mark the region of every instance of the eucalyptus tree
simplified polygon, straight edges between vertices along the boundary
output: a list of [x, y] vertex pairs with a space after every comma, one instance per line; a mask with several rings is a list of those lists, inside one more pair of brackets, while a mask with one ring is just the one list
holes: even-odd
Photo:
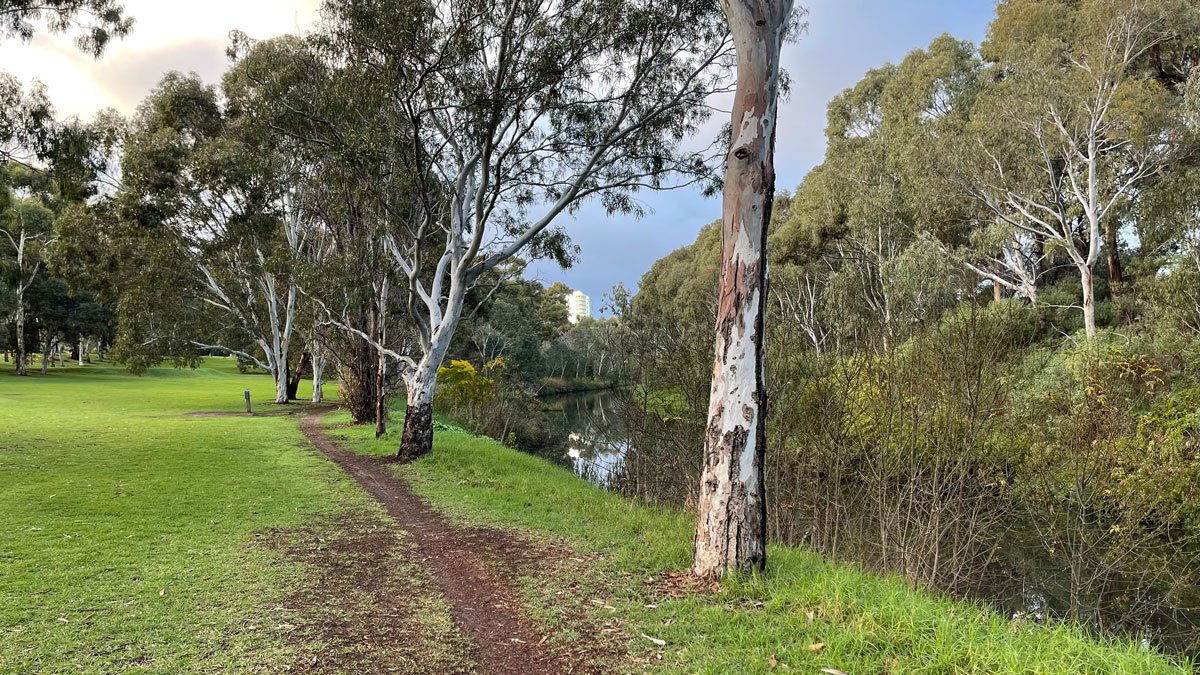
[[[112, 39], [126, 36], [132, 30], [133, 20], [125, 14], [123, 6], [114, 0], [4, 0], [0, 5], [0, 34], [5, 38], [16, 38], [26, 42], [32, 39], [41, 24], [52, 33], [75, 32], [75, 42], [79, 49], [98, 58]], [[53, 112], [42, 85], [35, 82], [28, 92], [17, 79], [7, 73], [0, 72], [0, 158], [27, 161], [40, 158], [54, 132]]]
[[726, 158], [721, 235], [721, 265], [716, 322], [716, 344], [691, 572], [698, 578], [718, 578], [730, 573], [764, 570], [766, 562], [766, 501], [763, 471], [766, 449], [766, 391], [764, 375], [764, 324], [767, 302], [767, 240], [775, 189], [774, 155], [780, 82], [780, 54], [786, 38], [795, 26], [792, 0], [722, 0], [721, 5], [737, 48], [737, 84], [731, 116], [731, 142]]
[[[988, 49], [1001, 52], [1002, 78], [983, 95], [974, 122], [979, 154], [974, 176], [975, 193], [1001, 222], [1064, 252], [1080, 276], [1085, 333], [1090, 341], [1096, 334], [1094, 269], [1104, 249], [1108, 252], [1110, 281], [1121, 283], [1118, 231], [1130, 204], [1164, 168], [1171, 157], [1175, 105], [1169, 92], [1139, 67], [1148, 54], [1167, 39], [1167, 26], [1139, 0], [1093, 1], [1076, 7], [1058, 6], [1071, 33], [1046, 35], [1003, 47], [994, 34]], [[1003, 11], [993, 26], [993, 33], [1008, 28]]]
[[[179, 266], [166, 272], [185, 280], [182, 286], [153, 305], [126, 308], [131, 324], [143, 327], [140, 344], [125, 344], [162, 353], [217, 350], [236, 355], [272, 373], [277, 403], [288, 402], [289, 356], [295, 334], [299, 289], [290, 265], [306, 245], [306, 219], [303, 192], [308, 178], [238, 106], [239, 101], [222, 100], [214, 87], [204, 85], [197, 76], [169, 73], [141, 106], [126, 142], [118, 202], [130, 236], [164, 252], [160, 265]], [[154, 282], [146, 270], [131, 270], [126, 281], [133, 286]]]
[[326, 353], [335, 361], [343, 399], [357, 422], [375, 422], [377, 436], [386, 432], [389, 395], [396, 377], [390, 362], [409, 353], [404, 347], [403, 310], [395, 299], [401, 284], [383, 242], [396, 227], [389, 214], [407, 199], [409, 179], [394, 160], [401, 139], [391, 133], [395, 119], [373, 73], [346, 61], [339, 47], [324, 32], [303, 37], [285, 36], [257, 42], [238, 32], [229, 50], [236, 63], [225, 82], [253, 113], [255, 123], [287, 150], [290, 160], [320, 180], [310, 180], [305, 197], [310, 246], [295, 262], [302, 296], [312, 303], [309, 353]]
[[636, 190], [665, 188], [711, 178], [706, 149], [684, 150], [679, 145], [709, 117], [708, 97], [725, 89], [732, 48], [727, 29], [713, 5], [680, 0], [508, 0], [498, 3], [452, 0], [423, 3], [379, 0], [326, 3], [326, 32], [338, 58], [361, 72], [388, 100], [365, 116], [384, 115], [393, 141], [388, 166], [411, 179], [404, 195], [380, 199], [392, 227], [381, 234], [396, 269], [418, 347], [412, 355], [397, 354], [406, 388], [406, 418], [399, 456], [411, 459], [431, 452], [433, 395], [438, 371], [459, 325], [468, 291], [488, 272], [519, 253], [568, 263], [575, 252], [560, 222], [586, 199], [596, 198], [609, 213], [637, 213]]
[[132, 29], [133, 19], [125, 15], [123, 6], [115, 0], [6, 0], [0, 7], [0, 30], [6, 37], [15, 37], [25, 41], [31, 40], [37, 31], [37, 24], [42, 23], [53, 33], [76, 32], [75, 42], [80, 49], [98, 58], [112, 38], [124, 37]]
[[26, 294], [45, 271], [45, 251], [55, 240], [54, 221], [55, 215], [36, 192], [28, 196], [20, 196], [12, 189], [17, 186], [27, 191], [31, 182], [39, 178], [17, 166], [10, 166], [5, 173], [6, 183], [3, 187], [3, 210], [0, 217], [0, 273], [12, 297], [15, 337], [16, 375], [27, 375], [27, 356], [26, 335], [27, 305]]

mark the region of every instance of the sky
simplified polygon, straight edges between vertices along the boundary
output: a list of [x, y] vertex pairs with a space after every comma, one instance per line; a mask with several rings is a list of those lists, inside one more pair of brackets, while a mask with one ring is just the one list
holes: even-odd
[[[123, 0], [127, 11], [136, 20], [132, 35], [111, 45], [99, 61], [76, 50], [69, 37], [40, 34], [28, 45], [10, 39], [0, 46], [0, 67], [27, 82], [35, 78], [44, 83], [60, 114], [86, 118], [109, 106], [128, 115], [167, 70], [195, 71], [207, 81], [216, 82], [228, 64], [224, 53], [230, 31], [240, 29], [256, 39], [308, 28], [316, 19], [319, 0]], [[794, 190], [809, 169], [820, 162], [824, 152], [824, 116], [828, 100], [856, 82], [870, 69], [897, 60], [943, 33], [978, 42], [984, 36], [995, 0], [800, 0], [808, 9], [808, 31], [799, 42], [784, 47], [783, 63], [792, 79], [792, 94], [780, 107], [776, 158], [777, 190]], [[618, 281], [632, 289], [655, 260], [693, 241], [700, 227], [720, 217], [720, 197], [705, 198], [693, 189], [640, 195], [640, 200], [649, 212], [644, 218], [609, 217], [595, 205], [587, 205], [563, 224], [581, 249], [581, 260], [567, 271], [546, 263], [534, 263], [529, 274], [546, 283], [561, 281], [593, 297], [593, 310], [599, 310], [602, 296]]]

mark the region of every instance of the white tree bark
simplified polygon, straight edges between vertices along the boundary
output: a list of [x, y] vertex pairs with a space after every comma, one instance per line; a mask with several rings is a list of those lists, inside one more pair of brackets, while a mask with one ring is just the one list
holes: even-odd
[[[262, 354], [262, 359], [229, 347], [192, 342], [197, 346], [222, 350], [247, 358], [272, 374], [275, 388], [275, 404], [288, 404], [288, 359], [296, 321], [299, 288], [294, 278], [289, 276], [283, 281], [272, 271], [261, 249], [254, 248], [255, 264], [252, 272], [234, 264], [226, 266], [230, 283], [223, 283], [213, 269], [205, 265], [198, 267], [210, 296], [203, 301], [228, 313], [242, 330], [251, 336]], [[303, 209], [293, 197], [285, 201], [284, 235], [291, 255], [297, 258], [304, 243]], [[266, 306], [266, 314], [261, 316], [257, 308]]]
[[27, 349], [25, 339], [25, 313], [23, 297], [23, 291], [18, 291], [16, 298], [17, 307], [15, 311], [14, 320], [16, 332], [16, 345], [15, 364], [16, 374], [20, 376], [27, 376]]
[[4, 234], [13, 249], [16, 265], [16, 280], [14, 289], [16, 304], [14, 319], [16, 331], [16, 375], [27, 376], [27, 348], [24, 329], [26, 317], [24, 302], [25, 293], [33, 283], [41, 267], [40, 259], [30, 263], [29, 245], [34, 241], [46, 245], [54, 241], [53, 237], [48, 238], [30, 234], [24, 225], [24, 220], [18, 220], [19, 230], [16, 236], [4, 229], [0, 229], [0, 233]]
[[323, 353], [318, 349], [313, 349], [312, 354], [313, 386], [312, 402], [317, 403], [323, 402], [323, 392], [324, 372], [327, 360]]
[[776, 125], [780, 54], [792, 5], [791, 0], [721, 0], [737, 50], [738, 81], [732, 113], [733, 138], [727, 161], [723, 199], [722, 262], [716, 328], [716, 347], [694, 545], [693, 575], [700, 578], [720, 578], [731, 572], [748, 572], [764, 569], [766, 561], [766, 511], [763, 463], [765, 456], [767, 402], [763, 371], [764, 323], [766, 304], [767, 231], [772, 207], [775, 179], [773, 162]]

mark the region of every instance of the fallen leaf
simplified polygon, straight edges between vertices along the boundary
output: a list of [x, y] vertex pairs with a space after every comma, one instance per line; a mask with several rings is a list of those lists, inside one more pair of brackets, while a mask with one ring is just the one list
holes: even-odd
[[165, 596], [165, 588], [161, 588], [163, 589], [160, 589], [159, 594], [161, 596]]
[[666, 641], [661, 639], [652, 637], [643, 633], [640, 636], [646, 639], [659, 646], [666, 646]]
[[819, 671], [828, 675], [849, 675], [843, 671], [836, 668], [825, 668]]
[[770, 667], [775, 668], [778, 666], [778, 660], [776, 654], [771, 654], [769, 658]]
[[815, 617], [815, 613], [812, 609], [805, 612], [807, 620], [809, 624], [813, 623]]
[[808, 646], [808, 651], [813, 652], [820, 652], [826, 647], [825, 643], [813, 643]]

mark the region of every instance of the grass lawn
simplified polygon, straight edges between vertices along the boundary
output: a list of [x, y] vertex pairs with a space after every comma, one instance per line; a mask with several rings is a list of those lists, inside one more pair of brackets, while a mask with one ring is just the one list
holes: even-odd
[[[619, 617], [631, 653], [652, 671], [690, 673], [843, 672], [852, 675], [884, 673], [1188, 673], [1188, 666], [1150, 652], [1132, 642], [1101, 642], [1075, 626], [1011, 622], [986, 609], [915, 591], [900, 580], [880, 578], [850, 565], [829, 563], [797, 547], [771, 547], [766, 578], [727, 583], [715, 593], [681, 595], [663, 592], [663, 576], [688, 569], [693, 519], [677, 511], [646, 508], [591, 486], [550, 463], [459, 431], [438, 431], [433, 457], [396, 469], [437, 507], [470, 524], [522, 528], [537, 538], [559, 541], [588, 556], [588, 562], [565, 574], [524, 580], [526, 594], [538, 612], [551, 617], [569, 589], [583, 587], [595, 596], [578, 604], [595, 614], [597, 624]], [[333, 429], [361, 453], [394, 453], [395, 439], [376, 441], [369, 429]], [[330, 416], [328, 423], [344, 422], [346, 417]], [[666, 641], [660, 648], [650, 638]]]
[[9, 363], [0, 367], [0, 672], [155, 672], [276, 670], [294, 657], [285, 643], [279, 603], [303, 571], [258, 544], [258, 534], [273, 528], [288, 528], [352, 508], [384, 522], [385, 517], [355, 483], [310, 449], [291, 417], [188, 417], [190, 411], [239, 410], [243, 388], [250, 387], [256, 403], [272, 398], [272, 384], [266, 376], [238, 375], [228, 359], [211, 359], [198, 371], [155, 369], [139, 379], [108, 365], [55, 368], [46, 376], [14, 377]]

